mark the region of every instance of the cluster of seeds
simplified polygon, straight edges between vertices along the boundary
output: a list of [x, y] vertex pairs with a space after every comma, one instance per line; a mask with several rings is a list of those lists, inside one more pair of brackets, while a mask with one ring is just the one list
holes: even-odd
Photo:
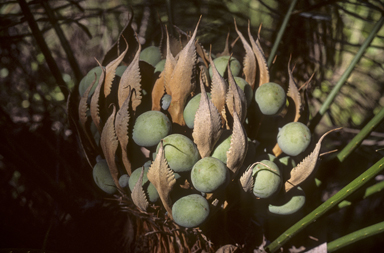
[[[83, 144], [87, 147], [86, 152], [93, 168], [93, 175], [96, 183], [105, 193], [114, 194], [117, 190], [130, 197], [139, 210], [145, 214], [161, 207], [165, 215], [182, 227], [194, 228], [201, 226], [218, 211], [224, 212], [239, 201], [258, 202], [261, 198], [270, 201], [268, 211], [273, 214], [286, 215], [296, 212], [305, 204], [304, 192], [299, 186], [313, 171], [319, 154], [322, 137], [311, 153], [307, 150], [311, 142], [311, 133], [300, 115], [305, 109], [301, 102], [301, 95], [288, 64], [289, 84], [278, 84], [270, 81], [269, 73], [264, 54], [258, 38], [254, 39], [248, 28], [248, 41], [238, 29], [235, 22], [235, 29], [244, 49], [244, 54], [242, 63], [232, 55], [227, 44], [226, 49], [215, 56], [203, 48], [196, 40], [198, 24], [192, 35], [182, 33], [179, 40], [172, 37], [165, 30], [162, 45], [149, 47], [142, 50], [133, 33], [130, 38], [121, 37], [116, 47], [124, 50], [93, 69], [84, 77], [79, 86], [80, 100], [78, 106], [79, 122]], [[261, 136], [276, 132], [273, 145], [263, 143]], [[230, 198], [229, 190], [237, 189], [238, 198]], [[297, 164], [291, 161], [303, 154], [307, 157]], [[282, 204], [276, 204], [275, 198], [287, 200]], [[268, 127], [259, 127], [271, 122], [279, 122]]]

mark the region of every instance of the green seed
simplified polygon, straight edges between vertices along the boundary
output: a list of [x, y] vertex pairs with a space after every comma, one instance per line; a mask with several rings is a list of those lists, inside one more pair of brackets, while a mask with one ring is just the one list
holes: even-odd
[[211, 193], [215, 191], [224, 185], [225, 185], [229, 176], [229, 172], [228, 169], [223, 162], [216, 158], [210, 157], [205, 157], [196, 162], [192, 169], [191, 174], [191, 180], [193, 185], [195, 189], [201, 192], [207, 193]]
[[304, 151], [309, 146], [311, 139], [311, 135], [310, 131], [307, 126], [300, 122], [292, 122], [285, 125], [280, 129], [277, 137], [277, 141], [279, 146], [283, 152], [290, 156], [294, 156], [298, 155]]
[[257, 88], [255, 95], [255, 100], [257, 103], [261, 111], [264, 115], [275, 115], [279, 113], [282, 109], [284, 106], [286, 102], [286, 94], [283, 88], [279, 85], [275, 83], [269, 82], [271, 83], [266, 83]]
[[200, 226], [207, 218], [209, 214], [209, 206], [208, 202], [205, 198], [200, 195], [196, 194], [191, 194], [193, 195], [188, 195], [183, 197], [179, 199], [173, 204], [172, 209], [172, 213], [174, 221], [179, 225], [184, 227], [191, 228]]

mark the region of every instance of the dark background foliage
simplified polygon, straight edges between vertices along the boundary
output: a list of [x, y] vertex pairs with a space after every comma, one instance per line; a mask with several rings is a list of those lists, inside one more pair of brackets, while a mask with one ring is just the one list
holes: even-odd
[[[91, 169], [87, 163], [76, 137], [75, 130], [69, 127], [66, 112], [66, 98], [69, 93], [87, 72], [96, 65], [95, 57], [100, 61], [126, 23], [129, 12], [134, 11], [134, 26], [144, 47], [153, 44], [158, 45], [160, 37], [159, 20], [171, 27], [173, 23], [183, 31], [192, 31], [200, 15], [204, 16], [198, 34], [199, 41], [209, 50], [211, 44], [213, 53], [222, 52], [228, 31], [232, 43], [236, 38], [233, 22], [234, 17], [240, 29], [244, 34], [250, 20], [253, 35], [257, 36], [258, 26], [262, 23], [261, 42], [267, 57], [291, 1], [265, 1], [259, 0], [225, 1], [211, 0], [165, 1], [155, 0], [133, 1], [43, 1], [8, 0], [0, 2], [0, 227], [1, 231], [0, 250], [21, 248], [36, 249], [57, 252], [118, 252], [122, 246], [121, 236], [124, 228], [120, 225], [127, 217], [93, 182]], [[307, 89], [313, 117], [380, 15], [379, 9], [383, 10], [383, 3], [379, 1], [335, 1], [299, 0], [278, 49], [276, 60], [271, 69], [271, 80], [280, 83], [287, 82], [287, 63], [291, 55], [295, 67], [294, 76], [299, 84], [304, 84], [314, 72], [314, 78]], [[346, 127], [343, 132], [326, 141], [324, 150], [341, 149], [361, 129], [384, 104], [383, 43], [384, 34], [382, 29], [327, 113], [315, 130], [315, 137], [336, 126]], [[309, 211], [340, 189], [383, 156], [384, 150], [375, 151], [384, 147], [384, 126], [380, 125], [351, 157], [341, 164], [331, 155], [324, 156], [317, 176], [323, 183], [313, 196], [314, 201], [310, 202], [300, 215]], [[297, 247], [317, 244], [326, 241], [330, 241], [355, 230], [383, 220], [383, 198], [379, 193], [372, 197], [340, 211], [336, 210], [327, 218], [322, 219], [293, 239], [291, 244]], [[277, 219], [265, 223], [268, 240], [272, 240], [296, 220]], [[377, 236], [345, 249], [345, 252], [370, 252], [383, 244]], [[238, 41], [234, 55], [242, 55], [242, 49]], [[317, 237], [318, 241], [310, 238]]]

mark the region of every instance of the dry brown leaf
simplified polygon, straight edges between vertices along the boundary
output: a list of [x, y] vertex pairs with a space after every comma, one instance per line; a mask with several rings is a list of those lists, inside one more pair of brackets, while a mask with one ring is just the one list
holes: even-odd
[[122, 53], [122, 54], [108, 64], [105, 71], [106, 72], [105, 76], [104, 87], [104, 96], [107, 97], [111, 92], [112, 84], [115, 77], [116, 69], [119, 65], [125, 56], [128, 50], [128, 44], [124, 37], [123, 37], [126, 44], [126, 48]]
[[145, 212], [149, 206], [149, 203], [146, 196], [142, 186], [144, 174], [144, 167], [142, 167], [140, 176], [133, 189], [131, 195], [132, 200], [137, 207], [141, 210]]
[[132, 90], [136, 90], [132, 94], [131, 98], [132, 110], [136, 112], [136, 108], [140, 105], [142, 97], [141, 94], [141, 77], [139, 65], [141, 47], [140, 43], [138, 49], [134, 58], [130, 64], [126, 69], [121, 77], [118, 89], [118, 103], [120, 108], [128, 96], [128, 86], [130, 86]]
[[240, 182], [242, 187], [245, 193], [246, 192], [251, 192], [253, 189], [254, 181], [252, 176], [253, 172], [252, 166], [249, 166], [247, 169], [240, 178]]
[[295, 107], [295, 115], [294, 122], [298, 122], [299, 119], [301, 115], [300, 116], [301, 106], [301, 97], [297, 87], [297, 85], [293, 77], [292, 72], [290, 68], [291, 56], [288, 63], [288, 64], [289, 84], [287, 94], [290, 98], [291, 97], [294, 103]]
[[125, 56], [123, 60], [124, 64], [127, 65], [131, 62], [134, 56], [135, 52], [136, 49], [139, 43], [137, 41], [135, 37], [135, 33], [132, 27], [133, 15], [133, 10], [131, 9], [130, 15], [129, 15], [127, 24], [121, 32], [118, 39], [111, 47], [107, 52], [104, 57], [102, 61], [102, 65], [105, 66], [110, 62], [118, 57], [125, 47], [125, 45], [123, 37], [128, 41], [129, 47], [128, 52]]
[[80, 144], [84, 152], [84, 154], [91, 168], [93, 168], [95, 164], [95, 159], [94, 159], [98, 154], [97, 150], [92, 147], [89, 143], [85, 136], [84, 136], [80, 126], [79, 125], [78, 113], [79, 107], [78, 109], [77, 99], [78, 93], [77, 89], [74, 89], [74, 91], [69, 93], [68, 99], [67, 102], [67, 107], [66, 109], [69, 122], [71, 129], [76, 129], [77, 134], [79, 137]]
[[224, 110], [226, 101], [225, 100], [228, 87], [227, 83], [223, 77], [219, 74], [211, 56], [210, 54], [210, 63], [212, 71], [212, 76], [211, 95], [211, 99], [213, 103], [216, 107], [218, 111], [222, 114], [223, 110]]
[[231, 55], [230, 52], [229, 46], [229, 42], [230, 32], [227, 33], [227, 34], [225, 46], [224, 51], [218, 54], [215, 55], [218, 57], [223, 56], [227, 56]]
[[152, 103], [151, 111], [152, 110], [154, 110], [161, 111], [162, 107], [161, 106], [161, 100], [165, 92], [164, 77], [163, 73], [162, 75], [161, 73], [159, 77], [156, 81], [153, 87], [151, 95]]
[[123, 163], [128, 175], [130, 176], [132, 172], [132, 168], [131, 163], [129, 160], [128, 155], [127, 148], [129, 140], [129, 121], [130, 117], [129, 110], [131, 94], [131, 89], [129, 85], [128, 90], [129, 88], [128, 96], [117, 113], [116, 115], [115, 124], [115, 128], [117, 137], [121, 147], [122, 153], [122, 159]]
[[317, 162], [321, 146], [321, 143], [325, 136], [334, 131], [340, 130], [342, 128], [337, 128], [329, 131], [322, 135], [311, 154], [310, 154], [301, 161], [296, 167], [292, 169], [290, 175], [290, 179], [286, 181], [285, 186], [285, 191], [287, 192], [304, 181], [313, 171]]
[[173, 55], [172, 56], [171, 46], [171, 42], [170, 37], [168, 33], [168, 30], [166, 29], [167, 42], [166, 44], [167, 48], [166, 55], [166, 60], [163, 71], [162, 70], [161, 76], [163, 79], [163, 84], [165, 87], [167, 95], [168, 94], [170, 94], [170, 90], [169, 92], [170, 87], [169, 85], [171, 80], [172, 74], [176, 64], [176, 61]]
[[[253, 89], [254, 89], [256, 77], [257, 68], [257, 64], [255, 55], [251, 47], [246, 40], [242, 33], [239, 31], [235, 20], [234, 21], [236, 31], [242, 42], [244, 48], [246, 52], [245, 57], [244, 55], [243, 66], [244, 66], [243, 71], [245, 75], [245, 79], [252, 88]], [[248, 25], [250, 26], [250, 24], [248, 21]]]
[[225, 245], [219, 248], [215, 253], [233, 253], [237, 251], [238, 250], [239, 250], [238, 246], [233, 245], [229, 244], [228, 244], [226, 245]]
[[229, 63], [227, 68], [228, 74], [228, 79], [229, 87], [226, 98], [226, 102], [228, 110], [232, 116], [233, 118], [233, 110], [235, 110], [240, 119], [241, 123], [243, 123], [247, 115], [247, 103], [244, 91], [237, 85], [235, 81], [229, 66]]
[[201, 157], [203, 158], [209, 156], [213, 150], [214, 146], [220, 137], [222, 132], [221, 129], [221, 117], [217, 109], [209, 98], [205, 90], [203, 83], [200, 83], [201, 89], [201, 96], [199, 106], [196, 112], [194, 122], [194, 127], [192, 135], [195, 144], [196, 144]]
[[266, 59], [263, 51], [261, 47], [259, 42], [259, 38], [260, 30], [259, 31], [258, 37], [256, 41], [253, 38], [250, 31], [250, 23], [248, 23], [248, 34], [252, 47], [254, 53], [256, 57], [257, 62], [259, 71], [259, 83], [255, 82], [255, 86], [253, 88], [255, 89], [261, 85], [265, 83], [268, 83], [270, 79], [269, 74], [269, 72]]
[[163, 143], [161, 140], [159, 150], [154, 161], [152, 163], [148, 171], [147, 176], [148, 180], [154, 185], [159, 194], [161, 200], [164, 206], [167, 211], [170, 218], [172, 218], [172, 208], [171, 210], [172, 202], [170, 197], [170, 193], [173, 187], [176, 183], [176, 179], [175, 179], [173, 171], [169, 167], [165, 157]]
[[113, 104], [113, 111], [106, 122], [101, 134], [100, 143], [102, 150], [110, 170], [111, 175], [117, 188], [123, 191], [119, 184], [119, 173], [117, 165], [115, 159], [116, 153], [119, 143], [116, 135], [114, 123], [116, 114], [116, 108]]
[[227, 166], [234, 174], [235, 175], [242, 165], [244, 161], [247, 151], [248, 147], [248, 143], [246, 133], [240, 120], [235, 110], [234, 109], [233, 117], [234, 121], [233, 124], [233, 128], [230, 147], [228, 151], [227, 152]]
[[272, 150], [272, 154], [273, 153], [275, 157], [277, 157], [281, 154], [283, 153], [281, 149], [278, 144], [277, 142]]
[[196, 51], [198, 55], [199, 55], [203, 62], [205, 67], [208, 68], [209, 66], [209, 60], [208, 55], [206, 51], [202, 45], [201, 45], [197, 40], [195, 44], [196, 48]]
[[97, 76], [95, 72], [95, 78], [91, 85], [87, 88], [82, 97], [80, 98], [78, 110], [78, 114], [80, 122], [80, 125], [86, 137], [90, 144], [91, 144], [92, 148], [97, 149], [95, 141], [89, 129], [86, 125], [88, 120], [87, 112], [89, 109], [89, 107], [87, 102], [90, 91], [95, 84], [96, 82]]
[[103, 88], [105, 76], [105, 70], [98, 61], [99, 66], [103, 69], [102, 70], [101, 75], [100, 75], [98, 84], [91, 99], [90, 106], [90, 113], [93, 121], [95, 125], [99, 132], [100, 134], [102, 131], [101, 119], [100, 112], [100, 104], [101, 100], [100, 99], [101, 95], [101, 91]]
[[169, 83], [166, 80], [166, 85], [167, 93], [172, 96], [172, 102], [169, 107], [168, 110], [171, 116], [173, 122], [182, 126], [186, 124], [185, 123], [183, 115], [183, 111], [188, 97], [195, 88], [194, 72], [196, 65], [196, 53], [195, 40], [197, 32], [198, 27], [201, 20], [201, 16], [193, 34], [191, 38], [187, 44], [179, 54], [178, 60], [173, 70], [171, 79]]

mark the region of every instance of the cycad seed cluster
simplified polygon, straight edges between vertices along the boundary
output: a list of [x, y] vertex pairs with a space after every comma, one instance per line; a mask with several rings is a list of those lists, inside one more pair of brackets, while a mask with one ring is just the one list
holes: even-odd
[[[129, 23], [121, 34], [118, 40], [100, 63], [85, 76], [69, 100], [69, 112], [73, 107], [71, 118], [76, 126], [88, 161], [93, 169], [93, 177], [97, 186], [107, 194], [114, 194], [121, 202], [123, 207], [136, 215], [143, 224], [142, 232], [161, 231], [168, 235], [167, 242], [177, 248], [192, 247], [184, 232], [193, 233], [208, 245], [210, 251], [214, 247], [204, 235], [205, 231], [213, 230], [218, 222], [237, 222], [226, 214], [237, 207], [243, 215], [242, 220], [253, 220], [259, 211], [258, 202], [268, 203], [262, 211], [278, 215], [289, 215], [298, 211], [305, 203], [305, 194], [300, 186], [314, 170], [320, 150], [321, 142], [327, 132], [311, 147], [311, 134], [307, 126], [308, 120], [301, 116], [304, 110], [308, 110], [302, 101], [302, 95], [292, 75], [291, 64], [287, 62], [288, 82], [279, 84], [272, 82], [258, 36], [254, 39], [249, 25], [247, 34], [242, 34], [234, 21], [234, 27], [239, 39], [235, 46], [243, 49], [243, 56], [234, 56], [227, 40], [225, 49], [205, 48], [196, 40], [200, 19], [193, 32], [188, 34], [181, 31], [177, 39], [169, 34], [164, 26], [160, 45], [141, 48]], [[299, 155], [305, 158], [297, 162]], [[163, 247], [155, 243], [151, 247]]]

